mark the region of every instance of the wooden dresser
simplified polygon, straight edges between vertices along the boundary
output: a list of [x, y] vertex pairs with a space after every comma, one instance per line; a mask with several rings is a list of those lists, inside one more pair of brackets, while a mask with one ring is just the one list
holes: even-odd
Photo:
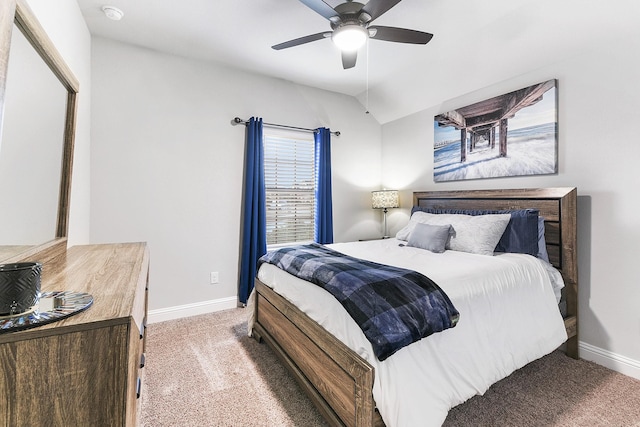
[[42, 291], [65, 290], [90, 293], [94, 299], [93, 305], [83, 312], [53, 323], [27, 330], [0, 334], [0, 426], [137, 426], [140, 405], [138, 399], [144, 370], [145, 332], [147, 308], [149, 255], [146, 243], [127, 243], [80, 246], [75, 246], [43, 261]]

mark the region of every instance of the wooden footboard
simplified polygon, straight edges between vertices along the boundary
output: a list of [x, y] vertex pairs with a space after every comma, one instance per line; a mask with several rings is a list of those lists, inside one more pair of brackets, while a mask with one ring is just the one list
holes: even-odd
[[371, 365], [298, 309], [257, 279], [255, 285], [257, 295], [255, 307], [256, 317], [253, 332], [257, 339], [262, 339], [271, 347], [294, 375], [298, 382], [325, 417], [334, 426], [385, 426], [376, 409], [372, 393], [374, 377], [374, 370]]
[[[328, 422], [334, 426], [381, 427], [386, 426], [375, 407], [372, 391], [374, 376], [374, 369], [371, 365], [285, 299], [257, 279], [255, 283], [256, 297], [255, 309], [256, 317], [252, 335], [259, 341], [265, 341], [274, 351]], [[576, 338], [576, 316], [565, 319], [568, 336]], [[571, 356], [571, 350], [567, 345], [567, 353]]]

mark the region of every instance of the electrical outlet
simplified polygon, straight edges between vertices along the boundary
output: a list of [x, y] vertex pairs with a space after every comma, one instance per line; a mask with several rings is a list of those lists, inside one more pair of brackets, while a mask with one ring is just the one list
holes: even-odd
[[215, 284], [219, 283], [219, 277], [218, 272], [211, 272], [210, 275], [210, 282], [211, 284]]

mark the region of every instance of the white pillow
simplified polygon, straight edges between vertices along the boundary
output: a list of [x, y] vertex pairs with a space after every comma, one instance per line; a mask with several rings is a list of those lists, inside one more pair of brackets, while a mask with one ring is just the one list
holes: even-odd
[[475, 216], [458, 214], [434, 214], [418, 211], [412, 215], [409, 223], [397, 233], [396, 238], [400, 240], [408, 240], [411, 233], [418, 223], [434, 225], [452, 225], [453, 233], [446, 248], [457, 251], [486, 255], [493, 255], [495, 249], [511, 218], [510, 214], [501, 214], [479, 215]]

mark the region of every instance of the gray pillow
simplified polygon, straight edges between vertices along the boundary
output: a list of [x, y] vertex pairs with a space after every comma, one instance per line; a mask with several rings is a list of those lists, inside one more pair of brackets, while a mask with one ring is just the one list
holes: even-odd
[[435, 225], [418, 223], [409, 235], [408, 246], [415, 247], [428, 250], [435, 253], [440, 253], [444, 252], [449, 238], [452, 233], [452, 229], [451, 225]]
[[548, 252], [546, 246], [545, 232], [544, 217], [538, 217], [538, 250], [537, 257], [547, 262], [551, 262], [549, 260]]

